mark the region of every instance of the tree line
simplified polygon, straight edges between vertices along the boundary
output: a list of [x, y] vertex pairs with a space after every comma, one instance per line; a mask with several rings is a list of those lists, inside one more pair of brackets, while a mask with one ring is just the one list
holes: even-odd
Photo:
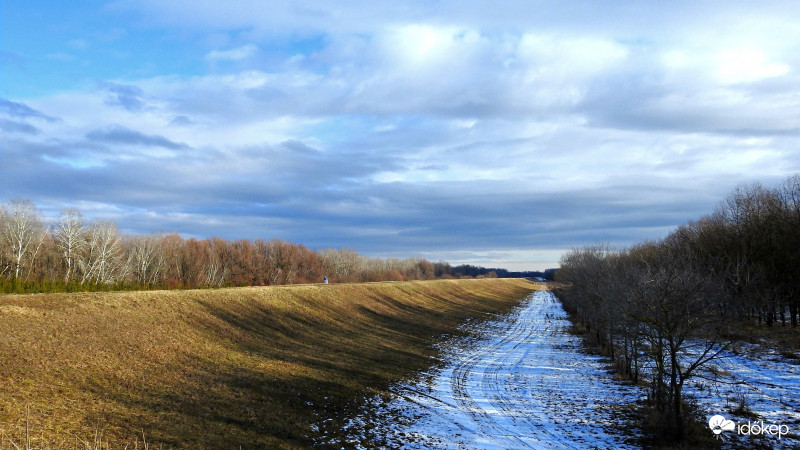
[[595, 245], [573, 250], [564, 255], [555, 279], [569, 286], [557, 292], [565, 307], [588, 330], [622, 370], [636, 382], [647, 382], [652, 412], [663, 422], [666, 435], [685, 437], [687, 418], [682, 391], [685, 381], [694, 376], [708, 376], [711, 364], [736, 338], [743, 322], [769, 327], [779, 324], [797, 328], [800, 302], [800, 175], [794, 175], [778, 187], [770, 189], [758, 184], [739, 186], [721, 202], [713, 213], [678, 228], [660, 241], [642, 243], [623, 250], [614, 250], [605, 245]]
[[47, 224], [33, 203], [27, 200], [14, 200], [0, 206], [0, 292], [49, 292], [122, 289], [187, 288], [273, 285], [320, 282], [326, 277], [332, 282], [421, 280], [475, 276], [497, 276], [486, 271], [468, 276], [462, 266], [452, 267], [448, 262], [431, 262], [422, 258], [386, 259], [365, 257], [350, 249], [310, 250], [303, 245], [279, 240], [227, 240], [217, 237], [206, 239], [182, 238], [179, 234], [123, 235], [113, 221], [89, 221], [76, 209], [64, 209], [56, 221]]
[[557, 268], [552, 268], [541, 271], [512, 271], [502, 268], [489, 268], [467, 264], [451, 267], [450, 274], [457, 277], [478, 277], [482, 276], [486, 277], [509, 278], [540, 278], [552, 281]]

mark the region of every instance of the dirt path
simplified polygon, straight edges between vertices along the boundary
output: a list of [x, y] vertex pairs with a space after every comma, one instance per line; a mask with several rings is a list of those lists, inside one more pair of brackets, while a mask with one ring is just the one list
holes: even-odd
[[565, 332], [570, 325], [561, 306], [551, 292], [541, 291], [533, 294], [519, 310], [505, 320], [494, 322], [483, 328], [476, 339], [451, 343], [448, 362], [440, 371], [426, 375], [418, 384], [396, 386], [393, 390], [396, 398], [387, 404], [374, 406], [378, 413], [371, 417], [354, 419], [351, 431], [358, 441], [364, 438], [377, 439], [392, 447], [487, 448], [625, 448], [626, 431], [619, 429], [613, 408], [633, 402], [640, 394], [638, 389], [612, 381], [601, 359], [580, 352], [579, 339]]

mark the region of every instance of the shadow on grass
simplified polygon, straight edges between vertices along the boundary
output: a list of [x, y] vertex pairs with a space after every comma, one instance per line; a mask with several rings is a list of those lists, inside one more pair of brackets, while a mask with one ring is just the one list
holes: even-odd
[[[94, 386], [93, 393], [136, 413], [120, 426], [122, 436], [146, 430], [150, 441], [176, 448], [291, 448], [319, 445], [324, 434], [327, 445], [334, 447], [350, 446], [337, 433], [361, 406], [364, 396], [386, 391], [392, 383], [408, 378], [435, 363], [435, 343], [440, 336], [454, 333], [457, 326], [469, 317], [483, 317], [508, 311], [527, 293], [522, 288], [512, 295], [430, 295], [405, 285], [403, 293], [366, 290], [354, 298], [327, 303], [298, 296], [279, 302], [271, 300], [197, 301], [201, 308], [188, 319], [192, 329], [203, 330], [207, 351], [186, 353], [157, 375], [163, 377], [140, 387], [105, 382]], [[108, 421], [119, 423], [118, 419], [109, 416]]]

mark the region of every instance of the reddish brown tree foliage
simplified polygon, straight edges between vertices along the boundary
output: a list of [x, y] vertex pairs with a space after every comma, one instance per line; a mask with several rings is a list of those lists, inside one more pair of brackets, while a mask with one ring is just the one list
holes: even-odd
[[[389, 281], [438, 278], [452, 275], [449, 263], [434, 264], [424, 259], [380, 259], [364, 257], [350, 249], [314, 251], [302, 245], [275, 239], [267, 241], [261, 239], [229, 241], [218, 237], [200, 240], [193, 238], [185, 239], [176, 233], [135, 236], [121, 236], [113, 222], [85, 222], [78, 210], [68, 210], [49, 228], [44, 227], [38, 211], [30, 202], [17, 201], [0, 210], [0, 226], [6, 233], [0, 243], [0, 292], [34, 292], [117, 289], [165, 288], [170, 289], [233, 286], [254, 286], [321, 282], [325, 276], [332, 282]], [[24, 224], [32, 224], [21, 237], [12, 234], [24, 220]]]

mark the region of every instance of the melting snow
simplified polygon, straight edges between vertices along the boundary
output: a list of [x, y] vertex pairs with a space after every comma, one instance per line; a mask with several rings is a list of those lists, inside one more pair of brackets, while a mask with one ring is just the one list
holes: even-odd
[[[637, 431], [625, 429], [625, 421], [620, 412], [644, 396], [644, 389], [614, 380], [602, 358], [584, 353], [579, 338], [568, 333], [570, 324], [560, 303], [551, 292], [537, 291], [509, 317], [480, 326], [478, 338], [454, 340], [445, 346], [445, 365], [422, 375], [417, 382], [394, 385], [391, 389], [392, 399], [386, 403], [378, 397], [367, 400], [367, 414], [352, 419], [346, 431], [352, 438], [350, 442], [384, 446], [388, 448], [501, 449], [534, 448], [632, 448], [631, 437]], [[776, 354], [756, 354], [756, 347], [742, 347], [744, 352], [726, 354], [727, 358], [716, 362], [723, 376], [715, 383], [700, 379], [690, 380], [684, 390], [710, 418], [718, 413], [741, 424], [748, 420], [730, 413], [733, 398], [744, 395], [748, 405], [766, 424], [777, 423], [787, 424], [794, 435], [780, 439], [769, 436], [759, 438], [759, 445], [780, 448], [799, 448], [800, 442], [796, 437], [800, 428], [800, 365], [792, 364]], [[747, 438], [727, 430], [719, 437], [726, 442], [747, 445]]]
[[620, 428], [613, 409], [634, 402], [641, 394], [640, 389], [615, 381], [601, 358], [583, 353], [580, 349], [580, 339], [566, 332], [570, 324], [558, 300], [551, 292], [537, 291], [524, 305], [508, 318], [485, 325], [479, 340], [453, 346], [444, 368], [427, 375], [417, 385], [403, 384], [393, 387], [394, 400], [381, 406], [379, 399], [373, 399], [377, 413], [353, 419], [350, 429], [353, 435], [372, 438], [389, 447], [420, 448], [477, 448], [498, 449], [523, 448], [631, 448], [625, 444], [628, 434]]

